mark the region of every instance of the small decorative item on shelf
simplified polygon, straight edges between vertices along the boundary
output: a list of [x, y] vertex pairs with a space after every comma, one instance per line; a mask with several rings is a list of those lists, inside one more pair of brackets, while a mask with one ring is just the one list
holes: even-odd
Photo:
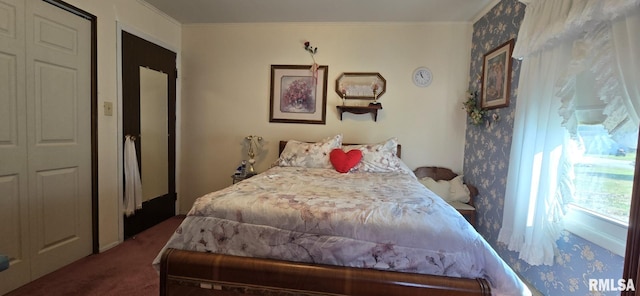
[[341, 85], [340, 88], [341, 96], [342, 100], [342, 104], [344, 107], [346, 99], [346, 94], [347, 92], [345, 88]]
[[259, 150], [261, 146], [262, 137], [253, 135], [245, 137], [245, 140], [248, 144], [248, 153], [249, 159], [247, 163], [245, 171], [245, 175], [255, 175], [256, 173], [253, 165], [255, 164], [255, 157], [259, 154]]
[[467, 100], [463, 104], [463, 108], [466, 112], [470, 120], [471, 124], [475, 125], [479, 125], [483, 123], [485, 119], [486, 114], [486, 110], [482, 109], [483, 108], [478, 107], [478, 91], [468, 91], [467, 94]]
[[378, 104], [377, 98], [378, 90], [379, 85], [378, 87], [377, 81], [374, 81], [372, 84], [373, 100], [373, 104]]

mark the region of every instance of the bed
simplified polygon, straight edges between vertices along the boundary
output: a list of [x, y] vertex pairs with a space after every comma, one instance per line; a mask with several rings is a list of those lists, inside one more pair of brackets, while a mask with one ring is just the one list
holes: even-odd
[[[223, 189], [198, 198], [182, 223], [153, 262], [160, 273], [160, 295], [531, 295], [526, 287], [490, 246], [458, 212], [419, 182], [414, 174], [398, 157], [399, 147], [395, 138], [373, 145], [343, 145], [339, 135], [316, 143], [288, 141], [276, 165], [262, 173]], [[345, 173], [337, 172], [337, 165], [326, 159], [337, 148], [361, 151], [360, 160]]]

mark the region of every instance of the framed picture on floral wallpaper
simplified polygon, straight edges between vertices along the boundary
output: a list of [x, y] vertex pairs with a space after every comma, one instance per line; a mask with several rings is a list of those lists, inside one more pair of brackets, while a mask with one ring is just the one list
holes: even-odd
[[511, 76], [511, 57], [514, 44], [514, 40], [512, 39], [493, 49], [484, 55], [483, 64], [481, 102], [481, 108], [486, 109], [491, 109], [503, 107], [507, 107], [509, 104]]
[[292, 123], [321, 124], [325, 124], [326, 120], [327, 84], [327, 78], [328, 66], [318, 66], [315, 68], [309, 65], [271, 65], [271, 72], [270, 116], [269, 122]]

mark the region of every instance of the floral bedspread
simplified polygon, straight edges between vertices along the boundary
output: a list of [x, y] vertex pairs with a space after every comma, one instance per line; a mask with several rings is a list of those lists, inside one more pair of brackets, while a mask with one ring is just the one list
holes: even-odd
[[489, 245], [457, 211], [417, 181], [411, 172], [377, 173], [355, 173], [341, 174], [331, 169], [316, 169], [296, 167], [274, 167], [265, 172], [221, 190], [200, 197], [153, 263], [157, 267], [164, 249], [170, 248], [295, 261], [470, 278], [483, 277], [489, 281], [494, 295], [528, 295], [529, 291], [514, 273]]

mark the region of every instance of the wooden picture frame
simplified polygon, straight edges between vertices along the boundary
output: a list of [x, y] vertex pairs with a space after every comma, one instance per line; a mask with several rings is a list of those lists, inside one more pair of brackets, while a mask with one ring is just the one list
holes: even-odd
[[511, 75], [511, 57], [514, 45], [514, 40], [512, 39], [485, 54], [483, 60], [482, 86], [481, 93], [481, 109], [494, 109], [509, 106]]
[[[336, 79], [335, 88], [336, 93], [342, 98], [347, 99], [355, 99], [374, 100], [374, 97], [378, 98], [386, 92], [386, 80], [380, 73], [374, 72], [344, 72]], [[375, 86], [375, 94], [374, 91], [374, 84]]]
[[321, 124], [326, 124], [327, 82], [328, 66], [318, 66], [316, 73], [313, 72], [310, 65], [271, 65], [271, 83], [270, 106], [269, 122], [288, 123]]

